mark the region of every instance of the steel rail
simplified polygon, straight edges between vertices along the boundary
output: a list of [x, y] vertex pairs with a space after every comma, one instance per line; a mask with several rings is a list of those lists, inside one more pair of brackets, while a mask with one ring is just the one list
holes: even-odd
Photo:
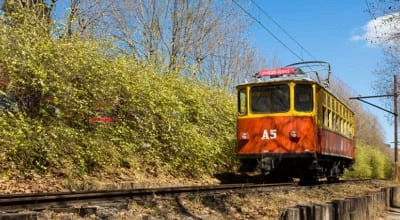
[[[151, 196], [150, 200], [156, 196], [174, 196], [184, 194], [191, 194], [211, 193], [249, 189], [276, 190], [293, 190], [311, 186], [301, 186], [294, 182], [289, 183], [281, 183], [265, 184], [249, 183], [212, 185], [194, 186], [170, 187], [140, 188], [109, 190], [80, 191], [72, 192], [52, 192], [40, 193], [18, 194], [0, 194], [0, 218], [4, 215], [13, 215], [17, 213], [29, 212], [27, 215], [33, 215], [28, 211], [39, 212], [46, 210], [69, 209], [81, 212], [86, 209], [90, 209], [95, 204], [100, 204], [105, 207], [121, 204], [126, 204], [119, 207], [128, 207], [129, 202], [138, 199], [147, 199]], [[341, 181], [338, 183], [365, 181], [369, 180], [347, 180]], [[280, 189], [277, 187], [285, 187]], [[318, 184], [324, 184], [323, 182]], [[312, 185], [310, 189], [314, 187]]]
[[274, 187], [295, 185], [292, 183], [266, 184], [253, 184], [234, 184], [218, 185], [196, 186], [170, 187], [148, 188], [136, 188], [130, 189], [108, 190], [85, 191], [71, 192], [58, 192], [40, 193], [18, 194], [4, 194], [0, 195], [0, 211], [3, 211], [19, 209], [25, 209], [32, 210], [45, 207], [48, 205], [55, 207], [60, 206], [65, 207], [68, 202], [84, 202], [87, 200], [102, 200], [116, 198], [131, 198], [136, 196], [159, 195], [171, 194], [192, 193], [231, 190], [257, 188]]

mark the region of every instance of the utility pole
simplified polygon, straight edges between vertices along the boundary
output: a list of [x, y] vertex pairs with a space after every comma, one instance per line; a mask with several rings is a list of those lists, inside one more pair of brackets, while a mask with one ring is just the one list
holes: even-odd
[[[393, 83], [394, 84], [393, 89], [393, 94], [391, 95], [384, 95], [370, 96], [366, 96], [360, 97], [362, 96], [355, 97], [351, 97], [348, 99], [356, 99], [362, 102], [370, 105], [384, 111], [394, 115], [394, 172], [393, 179], [396, 184], [399, 181], [398, 176], [399, 167], [398, 160], [398, 127], [398, 115], [397, 100], [398, 96], [397, 85], [397, 76], [395, 73]], [[393, 112], [392, 112], [377, 105], [371, 103], [364, 100], [362, 99], [371, 98], [375, 98], [390, 97], [388, 96], [393, 96]]]
[[395, 73], [394, 78], [394, 89], [393, 93], [394, 99], [394, 152], [394, 180], [397, 184], [398, 182], [398, 117], [397, 100], [398, 96], [397, 85], [397, 76]]

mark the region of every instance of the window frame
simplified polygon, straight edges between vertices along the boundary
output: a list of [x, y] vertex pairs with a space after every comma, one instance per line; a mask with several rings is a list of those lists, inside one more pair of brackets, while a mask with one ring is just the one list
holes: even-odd
[[[291, 88], [289, 84], [285, 83], [281, 83], [277, 84], [257, 85], [250, 87], [249, 96], [249, 103], [250, 101], [249, 109], [252, 114], [273, 114], [286, 113], [290, 111], [291, 107], [291, 100], [290, 102], [291, 94]], [[255, 110], [257, 104], [260, 104], [255, 102], [255, 96], [252, 94], [257, 92], [266, 94], [264, 96], [260, 95], [258, 99], [265, 99], [266, 106], [257, 106], [260, 110], [259, 111]], [[280, 87], [286, 90], [273, 90], [272, 87]], [[278, 95], [286, 96], [282, 103], [281, 97], [276, 97]], [[259, 88], [264, 88], [264, 91], [254, 91]], [[277, 106], [277, 99], [282, 104]], [[265, 107], [265, 110], [261, 109]]]
[[[247, 87], [243, 88], [241, 88], [239, 89], [237, 95], [238, 93], [238, 99], [237, 97], [238, 103], [238, 114], [241, 115], [246, 115], [248, 112], [247, 101], [248, 97], [247, 92]], [[244, 94], [244, 97], [240, 95]]]
[[[300, 112], [307, 112], [305, 113], [313, 112], [315, 106], [314, 101], [314, 89], [312, 84], [305, 84], [301, 83], [299, 84], [295, 84], [293, 87], [294, 96], [293, 97], [293, 107], [295, 111]], [[302, 97], [298, 95], [302, 92], [295, 89], [297, 88], [304, 87], [306, 87], [307, 86], [309, 90], [307, 91], [309, 96], [308, 98], [308, 102], [304, 108], [299, 105], [299, 103], [306, 103], [304, 102], [300, 102], [300, 99], [302, 99]]]

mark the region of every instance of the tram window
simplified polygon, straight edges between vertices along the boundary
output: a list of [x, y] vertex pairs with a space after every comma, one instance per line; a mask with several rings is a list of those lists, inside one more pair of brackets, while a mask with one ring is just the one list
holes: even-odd
[[344, 122], [342, 118], [340, 118], [340, 131], [341, 133], [345, 133], [344, 128]]
[[328, 121], [327, 126], [328, 128], [332, 128], [333, 127], [332, 124], [332, 119], [333, 115], [332, 117], [332, 111], [330, 110], [328, 110]]
[[243, 115], [247, 113], [247, 109], [246, 100], [247, 100], [246, 89], [241, 89], [240, 91], [239, 89], [238, 96], [238, 111], [239, 115]]
[[299, 84], [297, 85], [296, 85], [294, 90], [295, 102], [295, 110], [298, 111], [304, 112], [308, 112], [312, 111], [313, 107], [313, 90], [311, 85], [305, 84]]
[[327, 101], [328, 99], [327, 104], [328, 108], [332, 108], [331, 98], [328, 94], [328, 98]]
[[273, 113], [288, 112], [290, 104], [289, 95], [289, 86], [285, 84], [286, 85], [276, 85], [260, 86], [252, 87], [250, 92], [251, 96], [250, 103], [251, 101], [251, 111], [254, 113]]
[[323, 126], [327, 127], [328, 125], [328, 117], [327, 110], [325, 106], [322, 106], [322, 116]]

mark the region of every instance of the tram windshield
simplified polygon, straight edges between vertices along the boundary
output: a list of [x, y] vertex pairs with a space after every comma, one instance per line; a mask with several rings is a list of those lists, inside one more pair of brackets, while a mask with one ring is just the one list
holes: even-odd
[[309, 112], [313, 110], [313, 90], [311, 85], [307, 84], [297, 84], [294, 88], [295, 99], [294, 102], [295, 106], [295, 110], [301, 112]]
[[283, 84], [281, 85], [276, 85], [256, 86], [252, 87], [250, 91], [250, 97], [251, 113], [280, 113], [289, 111], [290, 103], [290, 90], [288, 85]]

